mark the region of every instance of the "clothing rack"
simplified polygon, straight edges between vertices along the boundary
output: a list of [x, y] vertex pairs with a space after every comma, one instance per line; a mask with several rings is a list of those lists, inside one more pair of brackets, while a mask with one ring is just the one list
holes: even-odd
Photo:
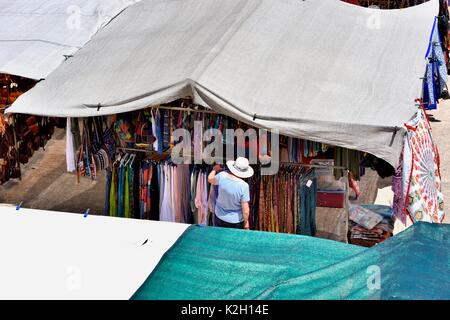
[[[179, 111], [183, 111], [196, 113], [211, 114], [222, 115], [226, 116], [228, 115], [221, 114], [215, 111], [211, 110], [201, 110], [189, 108], [177, 107], [173, 107], [161, 105], [157, 106], [149, 106], [145, 108], [156, 109], [170, 110]], [[154, 151], [150, 150], [130, 148], [117, 148], [127, 151], [134, 151], [139, 152], [150, 153]], [[338, 167], [328, 166], [328, 168], [340, 169], [344, 170], [347, 168], [342, 167]], [[395, 137], [395, 135], [400, 128], [396, 127], [394, 129], [394, 133], [393, 137]], [[310, 141], [313, 142], [320, 143], [324, 144], [326, 143], [315, 141]], [[315, 167], [312, 165], [302, 165], [304, 166]], [[308, 140], [305, 138], [299, 138], [297, 139]], [[323, 168], [323, 166], [318, 166], [318, 168]], [[298, 138], [296, 137], [290, 137], [293, 138]], [[227, 159], [230, 160], [234, 160], [232, 159]]]
[[[280, 165], [285, 166], [291, 166], [302, 167], [315, 168], [330, 169], [343, 170], [347, 170], [347, 168], [342, 166], [319, 165], [311, 164], [294, 163], [288, 162], [279, 162]], [[171, 153], [169, 152], [164, 152], [160, 154], [153, 150], [149, 150], [134, 148], [120, 147], [116, 147], [116, 149], [133, 152], [140, 152], [150, 154], [167, 155]], [[222, 157], [221, 160], [232, 160], [235, 158], [228, 158]], [[193, 154], [189, 156], [193, 157]], [[212, 157], [215, 158], [217, 157]]]
[[[307, 168], [328, 169], [341, 170], [345, 170], [344, 176], [346, 176], [347, 178], [345, 182], [347, 193], [349, 189], [348, 184], [348, 170], [343, 166], [337, 166], [313, 164], [306, 164], [286, 162], [282, 162], [280, 161], [278, 165], [288, 167]], [[162, 156], [154, 150], [146, 150], [135, 148], [120, 147], [116, 147], [116, 149], [125, 151], [136, 152], [140, 152], [150, 154], [156, 154]], [[345, 216], [343, 217], [343, 221], [345, 224], [345, 229], [348, 230], [349, 226], [349, 203], [347, 199], [343, 208], [341, 209], [345, 211]], [[170, 149], [169, 151], [165, 151], [162, 155], [166, 155], [171, 154]], [[220, 158], [224, 160], [226, 158]], [[258, 166], [262, 166], [260, 163]]]
[[343, 170], [347, 170], [347, 168], [342, 166], [321, 165], [307, 164], [297, 163], [283, 162], [278, 163], [281, 165], [288, 166], [297, 166], [302, 167], [317, 168], [330, 169]]
[[[122, 147], [116, 147], [116, 149], [126, 151], [134, 152], [151, 153], [158, 153], [154, 150], [149, 150], [136, 148]], [[164, 152], [163, 153], [164, 155]]]

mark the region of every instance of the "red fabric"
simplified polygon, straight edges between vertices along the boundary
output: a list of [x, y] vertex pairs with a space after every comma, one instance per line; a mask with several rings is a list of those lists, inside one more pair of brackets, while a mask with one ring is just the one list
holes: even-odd
[[356, 5], [360, 5], [358, 0], [342, 0], [345, 2]]

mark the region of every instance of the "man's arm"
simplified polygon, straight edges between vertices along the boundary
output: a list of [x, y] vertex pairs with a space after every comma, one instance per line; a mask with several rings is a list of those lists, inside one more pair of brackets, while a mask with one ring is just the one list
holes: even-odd
[[244, 229], [249, 229], [249, 214], [250, 216], [249, 202], [242, 202], [242, 210], [244, 221]]
[[215, 185], [217, 184], [216, 175], [216, 173], [221, 171], [221, 166], [219, 165], [215, 165], [213, 169], [210, 173], [208, 177], [208, 183]]

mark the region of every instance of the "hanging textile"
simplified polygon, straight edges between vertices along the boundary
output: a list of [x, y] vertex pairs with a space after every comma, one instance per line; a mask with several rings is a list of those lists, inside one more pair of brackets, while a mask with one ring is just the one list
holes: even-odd
[[160, 173], [161, 183], [160, 190], [161, 188], [160, 201], [160, 221], [168, 221], [175, 222], [174, 213], [173, 215], [172, 209], [170, 205], [172, 201], [171, 196], [173, 191], [171, 187], [171, 181], [172, 177], [170, 167], [166, 164], [164, 164], [159, 166], [161, 170]]
[[398, 219], [405, 225], [407, 217], [404, 208], [405, 200], [403, 190], [403, 154], [402, 154], [400, 163], [392, 179], [392, 190], [394, 194], [392, 210], [393, 210], [393, 215]]
[[409, 162], [406, 166], [405, 172], [407, 177], [406, 184], [404, 187], [406, 191], [405, 204], [407, 210], [413, 222], [425, 221], [435, 223], [442, 223], [445, 217], [444, 210], [444, 202], [443, 195], [441, 191], [441, 180], [439, 164], [439, 156], [437, 148], [433, 140], [431, 132], [431, 127], [429, 123], [424, 109], [419, 109], [416, 118], [411, 121], [407, 126], [407, 134], [405, 139], [404, 158], [404, 162]]
[[[301, 203], [299, 224], [297, 222], [297, 233], [302, 235], [315, 236], [316, 232], [316, 207], [317, 185], [317, 179], [314, 169], [301, 176], [301, 189], [299, 189], [301, 195], [300, 202]], [[295, 199], [298, 200], [298, 195]]]
[[[158, 221], [160, 216], [160, 208], [159, 204], [160, 194], [160, 175], [159, 173], [161, 170], [157, 164], [152, 162], [152, 166], [151, 171], [152, 172], [150, 180], [150, 189], [148, 193], [147, 197], [152, 197], [153, 201], [150, 200], [150, 220]], [[138, 185], [136, 191], [139, 192], [139, 185]], [[139, 208], [139, 205], [136, 206]]]
[[251, 229], [273, 232], [278, 232], [296, 234], [294, 233], [314, 236], [316, 231], [316, 219], [315, 221], [316, 207], [317, 180], [315, 170], [307, 170], [303, 167], [286, 165], [281, 167], [277, 175], [268, 176], [260, 175], [257, 170], [249, 182], [251, 196], [250, 215], [250, 225]]
[[112, 176], [112, 172], [111, 168], [108, 168], [106, 171], [106, 175], [105, 179], [106, 183], [105, 188], [105, 195], [104, 200], [105, 198], [104, 206], [103, 215], [110, 215], [110, 202], [111, 192]]
[[[325, 154], [328, 150], [328, 145], [321, 143], [305, 140], [297, 138], [287, 137], [282, 136], [279, 141], [280, 143], [280, 158], [282, 162], [301, 163], [307, 163], [311, 159], [316, 157], [320, 154]], [[264, 149], [259, 153], [264, 155], [266, 151]], [[265, 147], [264, 143], [262, 147]]]
[[[360, 180], [360, 173], [361, 153], [360, 151], [354, 150], [338, 147], [335, 148], [334, 164], [335, 166], [344, 167], [348, 169], [352, 173], [354, 180]], [[335, 178], [338, 180], [344, 176], [344, 170], [336, 169], [334, 172]]]
[[151, 201], [152, 197], [151, 188], [151, 183], [153, 175], [153, 167], [149, 161], [142, 161], [140, 165], [139, 176], [139, 184], [140, 188], [139, 197], [139, 205], [140, 203], [139, 212], [139, 219], [149, 219], [150, 215], [152, 202]]
[[[90, 118], [82, 120], [82, 134], [81, 143], [78, 149], [76, 166], [78, 179], [81, 175], [95, 180], [97, 175], [97, 171], [101, 171], [111, 167], [113, 160], [115, 157], [115, 141], [110, 128], [103, 129], [104, 125], [99, 118]], [[119, 181], [122, 183], [124, 179], [121, 175], [126, 174], [120, 170]], [[73, 142], [76, 139], [70, 138]]]
[[[191, 134], [193, 148], [191, 152], [201, 159], [205, 145], [202, 139], [202, 133], [209, 129], [223, 130], [232, 129], [242, 129], [235, 138], [241, 150], [248, 158], [253, 147], [261, 155], [271, 155], [270, 135], [260, 140], [247, 139], [243, 133], [248, 129], [254, 129], [245, 124], [226, 116], [193, 111], [192, 105], [185, 101], [173, 103], [176, 108], [187, 107], [190, 111], [166, 109], [170, 106], [162, 106], [140, 111], [138, 113], [118, 115], [109, 125], [96, 118], [85, 121], [83, 147], [87, 152], [81, 154], [87, 160], [97, 155], [102, 149], [115, 160], [106, 170], [105, 203], [104, 213], [112, 216], [207, 225], [214, 225], [215, 203], [219, 192], [217, 186], [211, 186], [207, 180], [213, 166], [204, 164], [176, 164], [171, 161], [170, 150], [181, 140], [174, 140], [174, 130], [182, 128], [188, 130]], [[251, 229], [314, 236], [316, 231], [316, 206], [317, 178], [314, 170], [308, 170], [297, 164], [303, 161], [309, 161], [314, 157], [328, 150], [328, 146], [320, 143], [289, 137], [280, 137], [281, 143], [286, 147], [287, 159], [293, 165], [283, 165], [277, 175], [263, 176], [256, 170], [256, 174], [248, 181], [251, 191], [249, 224]], [[222, 140], [225, 154], [228, 141], [224, 133]], [[195, 121], [200, 121], [201, 127], [196, 127]], [[234, 144], [236, 155], [238, 147]]]
[[74, 146], [74, 139], [71, 124], [71, 119], [72, 118], [68, 117], [66, 123], [66, 157], [67, 171], [70, 172], [74, 172], [76, 169], [75, 157]]
[[[169, 161], [155, 163], [147, 159], [137, 160], [135, 154], [121, 153], [112, 166], [106, 172], [105, 203], [104, 213], [112, 216], [197, 224], [206, 225], [213, 225], [218, 188], [207, 183], [208, 174], [213, 167], [205, 165], [175, 165]], [[316, 231], [315, 221], [316, 207], [317, 179], [314, 170], [307, 170], [301, 166], [289, 165], [282, 167], [277, 175], [269, 176], [261, 176], [257, 169], [254, 176], [248, 180], [251, 192], [250, 213], [249, 221], [251, 229], [266, 231], [308, 235], [314, 236]]]
[[438, 27], [440, 39], [441, 47], [443, 51], [445, 60], [448, 66], [448, 57], [449, 51], [448, 49], [449, 39], [448, 35], [449, 31], [449, 25], [450, 17], [448, 5], [448, 0], [439, 0], [439, 15], [437, 16], [438, 22]]
[[[160, 194], [159, 198], [160, 214], [159, 220], [164, 221], [187, 223], [191, 220], [190, 206], [191, 196], [190, 168], [189, 165], [176, 165], [167, 162], [158, 165], [160, 180], [160, 186], [159, 184]], [[203, 181], [201, 188], [205, 187], [206, 181]], [[202, 196], [207, 198], [208, 195], [202, 193]]]
[[197, 179], [196, 194], [195, 201], [195, 205], [198, 210], [198, 219], [197, 217], [198, 224], [207, 225], [208, 217], [208, 192], [207, 173], [200, 172]]
[[432, 110], [437, 108], [437, 102], [441, 97], [442, 91], [445, 87], [448, 79], [448, 74], [447, 67], [441, 43], [438, 26], [438, 18], [435, 18], [428, 49], [425, 57], [427, 61], [426, 71], [423, 88], [423, 102], [427, 110]]

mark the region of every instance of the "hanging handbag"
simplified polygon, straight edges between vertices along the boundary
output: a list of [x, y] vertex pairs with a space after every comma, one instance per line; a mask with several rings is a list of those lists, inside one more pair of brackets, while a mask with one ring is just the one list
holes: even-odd
[[44, 148], [47, 143], [47, 142], [51, 137], [50, 133], [49, 135], [49, 130], [48, 119], [45, 117], [43, 117], [41, 121], [41, 127], [39, 137], [40, 135], [40, 147]]
[[31, 132], [36, 135], [39, 134], [39, 126], [37, 120], [35, 116], [31, 116], [26, 119], [26, 124]]
[[21, 174], [20, 165], [17, 161], [18, 156], [17, 154], [17, 150], [13, 147], [11, 147], [9, 153], [9, 157], [10, 169], [9, 167], [10, 173], [10, 178], [15, 179], [19, 179], [21, 178]]
[[76, 172], [77, 170], [77, 182], [80, 183], [80, 176], [84, 176], [86, 171], [85, 166], [84, 158], [85, 158], [84, 150], [86, 143], [85, 144], [86, 134], [86, 123], [84, 119], [83, 121], [83, 125], [84, 129], [82, 133], [81, 139], [81, 143], [78, 150], [77, 155]]
[[103, 145], [102, 132], [101, 128], [101, 124], [98, 123], [97, 119], [94, 119], [93, 122], [93, 128], [94, 134], [92, 146], [93, 146], [93, 150], [92, 150], [94, 154], [97, 154], [102, 147]]
[[23, 164], [24, 164], [28, 163], [29, 159], [28, 154], [27, 145], [24, 141], [20, 141], [19, 144], [19, 162]]
[[111, 162], [111, 164], [115, 157], [115, 152], [116, 145], [114, 133], [111, 129], [112, 128], [107, 127], [103, 133], [102, 137], [105, 149], [108, 155], [108, 157]]
[[39, 149], [41, 145], [41, 137], [39, 136], [35, 136], [33, 140], [33, 147], [34, 151], [40, 150]]

